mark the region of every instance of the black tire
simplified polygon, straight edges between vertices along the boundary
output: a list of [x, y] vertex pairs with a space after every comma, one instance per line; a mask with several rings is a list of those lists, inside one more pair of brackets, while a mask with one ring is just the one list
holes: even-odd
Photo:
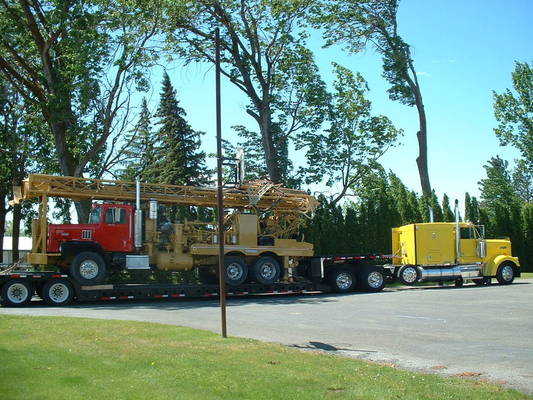
[[420, 278], [420, 273], [417, 267], [412, 265], [403, 265], [398, 271], [398, 279], [402, 284], [410, 286], [418, 282]]
[[491, 285], [491, 278], [489, 277], [485, 277], [481, 279], [472, 280], [473, 283], [477, 286], [486, 286]]
[[281, 273], [281, 268], [279, 262], [275, 258], [268, 256], [262, 256], [257, 259], [252, 267], [251, 273], [253, 280], [259, 283], [264, 284], [272, 284], [278, 281], [280, 277]]
[[248, 275], [248, 267], [244, 261], [240, 257], [230, 256], [224, 258], [225, 272], [225, 283], [230, 286], [238, 286], [245, 282]]
[[92, 285], [101, 283], [105, 279], [107, 270], [103, 258], [97, 253], [88, 251], [86, 252], [81, 252], [75, 256], [70, 266], [70, 274], [74, 280], [83, 285]]
[[340, 293], [344, 293], [352, 291], [356, 288], [357, 281], [354, 272], [351, 268], [343, 267], [335, 267], [326, 275], [326, 282], [334, 292]]
[[497, 272], [496, 277], [497, 280], [500, 285], [507, 285], [511, 284], [514, 280], [516, 275], [515, 270], [515, 266], [513, 263], [507, 262], [503, 262], [499, 267]]
[[372, 266], [364, 266], [360, 271], [358, 275], [358, 285], [361, 290], [369, 292], [378, 292], [382, 290], [385, 286], [385, 277], [382, 270], [380, 268]]
[[64, 306], [69, 304], [72, 302], [74, 295], [74, 289], [72, 285], [68, 280], [64, 279], [52, 279], [44, 284], [42, 291], [43, 300], [48, 304], [54, 306]]
[[2, 305], [12, 307], [21, 307], [26, 305], [30, 302], [34, 292], [32, 285], [28, 282], [22, 279], [11, 279], [2, 286], [1, 291]]

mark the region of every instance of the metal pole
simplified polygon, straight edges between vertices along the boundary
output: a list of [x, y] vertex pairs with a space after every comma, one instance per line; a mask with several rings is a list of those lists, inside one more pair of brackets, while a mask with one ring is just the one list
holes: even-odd
[[221, 315], [221, 319], [222, 337], [227, 338], [226, 317], [226, 303], [225, 280], [224, 255], [224, 214], [222, 182], [222, 171], [223, 165], [222, 150], [221, 127], [221, 114], [220, 63], [220, 37], [219, 28], [215, 29], [216, 64], [216, 116], [217, 150], [217, 167], [218, 211], [218, 232], [219, 254], [219, 288]]

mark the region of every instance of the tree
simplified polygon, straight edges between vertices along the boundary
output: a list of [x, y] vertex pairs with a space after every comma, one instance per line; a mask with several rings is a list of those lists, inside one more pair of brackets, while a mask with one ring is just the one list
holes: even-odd
[[[446, 222], [454, 222], [455, 220], [454, 212], [452, 210], [450, 206], [450, 202], [449, 197], [445, 194], [444, 193], [442, 202], [443, 216], [443, 221]], [[468, 218], [465, 214], [465, 220], [468, 220]]]
[[[125, 125], [116, 122], [129, 104], [129, 93], [133, 87], [140, 88], [147, 87], [143, 69], [152, 62], [155, 52], [147, 46], [148, 42], [158, 31], [160, 15], [158, 2], [145, 2], [141, 0], [133, 2], [47, 0], [39, 2], [24, 0], [5, 0], [0, 5], [0, 23], [3, 29], [0, 45], [0, 70], [11, 84], [24, 99], [39, 108], [50, 130], [58, 168], [63, 175], [82, 176], [92, 161], [100, 162], [101, 154], [106, 151], [106, 144], [111, 135]], [[76, 203], [79, 220], [87, 220], [88, 203]], [[92, 167], [98, 169], [96, 162]]]
[[124, 152], [124, 167], [119, 173], [121, 179], [133, 181], [138, 177], [143, 181], [146, 181], [146, 170], [155, 162], [154, 149], [156, 138], [151, 125], [151, 114], [148, 108], [146, 98], [142, 98], [141, 109], [137, 123], [131, 133], [126, 136], [127, 148]]
[[416, 106], [419, 118], [419, 129], [417, 133], [419, 148], [419, 154], [416, 160], [419, 172], [422, 191], [424, 195], [431, 196], [431, 189], [427, 161], [427, 128], [426, 115], [420, 87], [411, 53], [410, 47], [398, 34], [397, 14], [398, 0], [370, 0], [348, 1], [322, 0], [311, 18], [316, 25], [323, 29], [327, 47], [337, 43], [344, 43], [350, 52], [358, 52], [366, 46], [367, 42], [371, 42], [383, 58], [383, 77], [392, 85], [388, 90], [390, 98], [408, 106]]
[[383, 115], [377, 116], [371, 116], [371, 102], [365, 98], [368, 88], [367, 83], [360, 74], [354, 74], [349, 70], [339, 65], [334, 63], [336, 78], [333, 84], [335, 91], [331, 98], [327, 121], [329, 125], [324, 132], [309, 133], [301, 138], [300, 147], [307, 147], [308, 166], [301, 170], [307, 174], [307, 183], [325, 181], [326, 186], [331, 186], [339, 181], [341, 185], [340, 193], [336, 194], [332, 200], [332, 204], [338, 203], [357, 182], [372, 169], [376, 167], [376, 162], [395, 142], [402, 132], [394, 127], [389, 119]]
[[173, 31], [169, 33], [169, 40], [176, 45], [180, 56], [188, 62], [214, 62], [213, 32], [217, 26], [221, 28], [221, 72], [249, 98], [250, 102], [245, 111], [257, 122], [269, 178], [275, 182], [282, 182], [283, 168], [279, 162], [287, 148], [287, 140], [296, 132], [303, 129], [312, 130], [320, 127], [325, 109], [325, 83], [321, 80], [311, 52], [304, 46], [307, 34], [303, 28], [304, 16], [310, 5], [310, 1], [298, 0], [288, 2], [264, 0], [188, 0], [171, 9]]
[[194, 131], [185, 119], [186, 113], [184, 109], [180, 107], [176, 96], [176, 92], [167, 73], [165, 73], [163, 80], [159, 106], [156, 114], [158, 128], [154, 150], [153, 162], [149, 163], [144, 170], [146, 180], [155, 182], [182, 185], [197, 185], [207, 182], [207, 171], [205, 165], [205, 153], [199, 150], [200, 146], [200, 132]]
[[514, 93], [508, 89], [500, 95], [493, 91], [494, 105], [494, 113], [499, 125], [494, 130], [496, 135], [500, 141], [500, 145], [513, 145], [521, 152], [522, 157], [531, 173], [533, 170], [533, 69], [527, 62], [523, 63], [515, 62], [515, 69], [512, 75]]
[[0, 77], [0, 251], [2, 250], [5, 224], [7, 212], [13, 211], [13, 219], [11, 228], [13, 260], [18, 260], [18, 246], [22, 213], [21, 205], [8, 206], [6, 201], [13, 197], [12, 187], [20, 184], [25, 175], [25, 170], [28, 166], [31, 150], [31, 136], [34, 126], [31, 121], [35, 111], [14, 89], [10, 84]]
[[530, 204], [533, 200], [533, 168], [529, 168], [525, 160], [517, 160], [517, 161], [512, 173], [512, 178], [513, 186], [517, 194], [522, 201]]

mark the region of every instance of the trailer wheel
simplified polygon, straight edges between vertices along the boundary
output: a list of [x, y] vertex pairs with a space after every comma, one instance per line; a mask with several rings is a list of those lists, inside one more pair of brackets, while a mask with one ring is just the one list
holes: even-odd
[[281, 268], [278, 261], [272, 257], [268, 256], [262, 256], [257, 259], [252, 268], [252, 275], [254, 280], [259, 283], [264, 284], [271, 284], [276, 282], [279, 280], [281, 272]]
[[411, 265], [403, 265], [398, 271], [398, 278], [402, 284], [407, 285], [409, 286], [414, 284], [418, 281], [420, 277], [420, 273], [416, 267]]
[[345, 293], [353, 290], [356, 286], [356, 280], [355, 275], [352, 269], [344, 267], [335, 267], [327, 274], [326, 279], [328, 284], [334, 292], [341, 293]]
[[79, 283], [85, 285], [99, 284], [103, 281], [106, 275], [106, 268], [104, 260], [98, 253], [88, 251], [86, 252], [81, 252], [74, 257], [69, 270], [72, 277]]
[[64, 306], [70, 304], [74, 296], [74, 290], [71, 284], [68, 280], [64, 279], [52, 279], [44, 284], [42, 291], [43, 298], [46, 303], [53, 306]]
[[359, 273], [358, 279], [358, 283], [360, 288], [365, 291], [374, 292], [378, 292], [382, 290], [385, 286], [385, 278], [383, 273], [378, 267], [366, 266], [368, 267], [363, 267]]
[[6, 306], [15, 307], [19, 307], [27, 305], [31, 300], [34, 290], [31, 284], [22, 279], [11, 279], [4, 284], [1, 289], [2, 305]]
[[499, 266], [496, 276], [496, 280], [497, 279], [499, 284], [503, 285], [507, 285], [512, 283], [514, 281], [515, 275], [515, 271], [514, 266], [512, 263], [506, 262]]
[[231, 286], [237, 286], [242, 284], [246, 279], [248, 275], [248, 267], [244, 261], [239, 257], [231, 256], [229, 257], [225, 257], [225, 283]]

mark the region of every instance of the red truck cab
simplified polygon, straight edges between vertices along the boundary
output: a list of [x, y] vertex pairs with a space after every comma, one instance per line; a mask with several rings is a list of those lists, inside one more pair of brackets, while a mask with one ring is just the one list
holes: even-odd
[[47, 251], [51, 253], [61, 253], [61, 244], [65, 242], [88, 243], [97, 243], [103, 252], [129, 253], [135, 251], [134, 242], [133, 222], [134, 208], [132, 205], [122, 204], [104, 204], [94, 204], [89, 217], [89, 222], [84, 224], [48, 224], [48, 230]]

